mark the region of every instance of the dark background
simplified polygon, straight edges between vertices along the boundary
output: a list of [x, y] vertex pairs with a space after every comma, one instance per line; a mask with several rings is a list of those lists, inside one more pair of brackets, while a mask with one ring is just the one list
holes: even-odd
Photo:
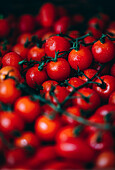
[[12, 13], [16, 15], [20, 15], [23, 13], [31, 13], [35, 15], [38, 11], [41, 5], [46, 2], [52, 2], [57, 5], [62, 5], [68, 9], [69, 13], [82, 13], [86, 15], [87, 16], [94, 14], [100, 11], [102, 11], [108, 14], [114, 19], [115, 15], [115, 0], [48, 0], [50, 1], [44, 0], [1, 0], [0, 5], [0, 13], [7, 14]]

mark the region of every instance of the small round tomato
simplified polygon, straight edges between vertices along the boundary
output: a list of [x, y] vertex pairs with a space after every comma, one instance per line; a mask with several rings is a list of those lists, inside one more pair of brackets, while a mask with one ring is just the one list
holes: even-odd
[[112, 92], [109, 98], [109, 104], [111, 104], [115, 105], [115, 91], [113, 92]]
[[35, 119], [40, 113], [40, 105], [38, 100], [34, 101], [32, 100], [30, 96], [25, 96], [21, 97], [18, 99], [17, 100], [15, 103], [14, 107], [15, 113], [16, 111], [18, 115], [20, 115], [24, 120], [25, 118], [25, 121], [29, 122], [33, 122]]
[[28, 147], [32, 147], [33, 149], [37, 148], [40, 144], [40, 143], [37, 137], [33, 132], [29, 131], [26, 132], [25, 132], [19, 137], [15, 138], [14, 143], [16, 147], [24, 148]]
[[44, 70], [39, 71], [38, 68], [38, 66], [33, 66], [35, 67], [31, 67], [30, 70], [29, 68], [26, 74], [26, 79], [28, 86], [32, 87], [33, 88], [37, 87], [36, 86], [36, 85], [40, 85], [45, 81], [46, 81], [48, 77], [47, 76], [46, 71]]
[[43, 5], [42, 6], [40, 9], [40, 17], [41, 25], [44, 27], [48, 27], [52, 26], [55, 20], [56, 15], [56, 11], [55, 6], [51, 3], [46, 3]]
[[95, 26], [92, 26], [88, 27], [88, 28], [86, 32], [87, 33], [91, 33], [95, 39], [99, 39], [102, 35], [102, 32], [99, 28], [98, 30]]
[[46, 141], [50, 141], [54, 140], [55, 137], [57, 132], [60, 127], [60, 121], [57, 119], [52, 120], [44, 116], [42, 116], [38, 118], [35, 123], [35, 129], [36, 133], [41, 140]]
[[96, 160], [96, 161], [95, 165], [96, 163], [95, 167], [98, 169], [112, 169], [110, 168], [114, 169], [115, 165], [115, 160], [114, 162], [115, 158], [115, 153], [111, 150], [106, 150], [108, 151], [104, 151], [99, 154]]
[[20, 34], [17, 40], [17, 43], [20, 44], [24, 45], [28, 39], [29, 42], [31, 39], [31, 34], [29, 33], [22, 33], [24, 34]]
[[[70, 85], [67, 86], [66, 88], [69, 92], [72, 92], [73, 91], [73, 87], [75, 87], [75, 88], [85, 83], [86, 82], [76, 77], [72, 77], [72, 78], [70, 78], [68, 82]], [[72, 85], [72, 86], [69, 86]], [[72, 87], [72, 86], [74, 86]]]
[[64, 16], [60, 18], [55, 22], [54, 26], [54, 30], [56, 34], [57, 34], [64, 33], [62, 34], [66, 33], [69, 28], [70, 24], [70, 18], [68, 16]]
[[105, 39], [105, 41], [103, 44], [99, 39], [97, 42], [96, 41], [92, 47], [92, 52], [95, 60], [101, 63], [106, 63], [110, 61], [114, 58], [115, 51], [115, 47], [113, 43], [113, 42], [108, 39]]
[[74, 95], [76, 98], [73, 99], [73, 104], [78, 106], [82, 109], [86, 111], [91, 111], [89, 112], [94, 111], [98, 106], [99, 108], [100, 102], [100, 98], [96, 92], [92, 89], [84, 87], [85, 88], [83, 88], [79, 90]]
[[[105, 75], [109, 74], [111, 64], [110, 66], [110, 63], [107, 63], [103, 69], [100, 73], [100, 75]], [[92, 66], [92, 68], [98, 71], [101, 69], [101, 65], [97, 62], [94, 62]]]
[[21, 76], [19, 71], [16, 67], [10, 66], [4, 66], [6, 67], [2, 67], [0, 70], [0, 81], [1, 83], [4, 79], [5, 81], [5, 79], [7, 75], [10, 76], [14, 77], [15, 78], [19, 81], [21, 80]]
[[[95, 84], [93, 85], [93, 89], [98, 93], [103, 100], [107, 100], [112, 92], [115, 91], [115, 78], [114, 77], [109, 75], [107, 75], [99, 77], [102, 79], [104, 83], [104, 88], [102, 84], [102, 87], [99, 86]], [[103, 82], [99, 79], [98, 79], [94, 82], [101, 83]]]
[[2, 63], [3, 67], [6, 66], [13, 66], [20, 70], [21, 67], [20, 66], [18, 63], [22, 60], [21, 55], [20, 57], [17, 53], [13, 52], [8, 52], [10, 53], [5, 54], [2, 59]]
[[78, 66], [80, 70], [82, 70], [86, 69], [91, 65], [92, 61], [92, 55], [90, 51], [87, 47], [80, 46], [79, 50], [78, 51], [74, 49], [69, 53], [68, 60], [69, 63], [73, 69], [78, 70]]
[[[93, 43], [95, 40], [96, 39], [92, 36], [86, 36], [88, 37], [84, 38], [84, 41], [86, 45], [90, 43]], [[92, 45], [88, 45], [88, 48], [91, 49]]]
[[45, 33], [42, 37], [42, 41], [49, 39], [50, 37], [54, 35], [54, 33], [52, 32], [47, 32], [49, 33]]
[[9, 23], [7, 19], [0, 19], [0, 38], [2, 38], [7, 37], [10, 31], [10, 27]]
[[[45, 47], [45, 51], [47, 55], [54, 58], [55, 56], [55, 52], [60, 51], [58, 52], [63, 51], [68, 51], [70, 49], [70, 45], [69, 41], [65, 38], [60, 36], [54, 36], [50, 37], [47, 41], [46, 39]], [[65, 56], [67, 56], [66, 54]]]
[[16, 112], [8, 111], [2, 111], [4, 112], [0, 112], [0, 131], [4, 133], [4, 134], [11, 135], [11, 133], [12, 133], [17, 130], [20, 131], [22, 131], [24, 128], [24, 123], [22, 119], [20, 119], [22, 118], [18, 116]]
[[12, 51], [16, 53], [21, 56], [22, 59], [26, 59], [27, 58], [28, 50], [28, 49], [23, 46], [25, 45], [19, 44], [15, 44], [17, 45], [13, 46]]
[[91, 26], [96, 26], [98, 23], [99, 29], [103, 30], [105, 25], [104, 26], [104, 21], [103, 20], [96, 17], [91, 18], [88, 22], [88, 25]]
[[111, 68], [111, 72], [110, 70], [111, 75], [115, 77], [115, 63], [114, 63]]
[[13, 104], [17, 98], [21, 96], [21, 90], [16, 87], [16, 83], [15, 80], [11, 79], [8, 79], [4, 80], [4, 81], [0, 83], [0, 101], [6, 104]]
[[59, 118], [59, 113], [49, 105], [48, 104], [44, 104], [46, 105], [43, 105], [41, 109], [42, 109], [42, 114], [43, 114], [47, 117]]
[[90, 147], [94, 149], [94, 150], [101, 151], [107, 149], [112, 149], [114, 144], [114, 141], [112, 136], [111, 133], [107, 132], [102, 133], [104, 132], [101, 133], [103, 134], [99, 134], [98, 130], [97, 132], [95, 132], [88, 137], [87, 141]]
[[70, 68], [69, 64], [66, 60], [62, 58], [58, 58], [57, 61], [50, 61], [47, 65], [47, 73], [50, 78], [57, 81], [62, 81], [68, 78], [70, 74]]
[[42, 61], [40, 60], [44, 57], [42, 56], [45, 56], [45, 53], [44, 48], [39, 48], [36, 46], [32, 47], [30, 50], [29, 48], [28, 54], [28, 58], [27, 56], [28, 61], [33, 60], [38, 61]]
[[48, 80], [46, 81], [42, 84], [43, 90], [42, 89], [41, 93], [45, 93], [49, 91], [50, 91], [52, 86], [55, 86], [59, 83], [57, 82], [52, 80]]
[[33, 16], [29, 14], [24, 14], [26, 15], [22, 15], [19, 19], [19, 24], [18, 28], [19, 26], [19, 31], [22, 33], [29, 33], [33, 31], [35, 27], [35, 21]]
[[76, 39], [77, 38], [79, 37], [79, 31], [75, 30], [71, 30], [73, 31], [69, 31], [68, 35], [72, 38]]
[[45, 27], [47, 28], [43, 28], [36, 30], [38, 31], [35, 31], [33, 35], [37, 36], [38, 38], [42, 38], [45, 34], [51, 31], [52, 30], [48, 27], [49, 28]]

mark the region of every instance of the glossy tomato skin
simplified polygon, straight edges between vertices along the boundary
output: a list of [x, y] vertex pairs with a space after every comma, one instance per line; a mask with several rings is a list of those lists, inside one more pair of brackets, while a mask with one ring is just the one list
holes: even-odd
[[8, 79], [4, 80], [4, 81], [0, 83], [0, 101], [6, 104], [13, 104], [17, 98], [19, 98], [21, 95], [21, 90], [17, 88], [16, 89], [16, 84], [15, 80], [11, 79]]
[[96, 41], [92, 47], [92, 52], [95, 60], [101, 63], [106, 63], [110, 61], [114, 58], [115, 51], [115, 47], [113, 43], [113, 42], [108, 39], [107, 40], [106, 38], [104, 43], [100, 43], [102, 42], [99, 40], [97, 42]]
[[[68, 82], [70, 85], [69, 84], [66, 88], [69, 92], [73, 92], [72, 91], [74, 86], [75, 88], [85, 83], [85, 81], [80, 79], [76, 77], [71, 77], [73, 78], [70, 78]], [[72, 85], [73, 87], [69, 86]]]
[[0, 38], [2, 38], [7, 37], [10, 31], [10, 26], [7, 19], [0, 19]]
[[40, 12], [40, 17], [41, 25], [45, 27], [49, 27], [52, 26], [55, 20], [56, 15], [56, 11], [55, 6], [51, 3], [46, 3], [41, 7]]
[[30, 146], [31, 147], [34, 149], [39, 148], [37, 147], [41, 144], [40, 143], [37, 137], [33, 132], [29, 131], [26, 131], [28, 132], [24, 132], [20, 137], [15, 138], [14, 143], [16, 147], [23, 148]]
[[111, 75], [115, 77], [115, 64], [113, 64], [111, 68], [111, 72], [110, 70]]
[[82, 47], [84, 46], [80, 47], [81, 48], [77, 51], [74, 49], [70, 52], [68, 57], [68, 61], [70, 65], [73, 69], [78, 70], [78, 66], [80, 70], [84, 70], [88, 68], [92, 62], [92, 55], [90, 51], [87, 47]]
[[[73, 99], [73, 104], [78, 106], [82, 109], [86, 111], [94, 111], [98, 106], [99, 108], [100, 102], [100, 98], [98, 94], [92, 89], [84, 87], [85, 88], [83, 88], [79, 90], [77, 91], [79, 92], [77, 92], [73, 95], [77, 97]], [[84, 99], [83, 99], [82, 95], [86, 97], [90, 96], [89, 99], [89, 101], [87, 101]]]
[[46, 81], [42, 84], [43, 90], [41, 90], [41, 93], [45, 93], [51, 90], [51, 87], [54, 86], [58, 85], [58, 82], [53, 80], [48, 80]]
[[18, 98], [16, 102], [15, 103], [14, 109], [17, 114], [21, 116], [26, 122], [33, 122], [40, 113], [40, 105], [38, 100], [34, 101], [32, 101], [30, 96], [23, 96], [19, 98]]
[[50, 78], [56, 81], [62, 81], [68, 78], [70, 74], [70, 68], [69, 64], [65, 59], [61, 58], [58, 58], [56, 62], [54, 61], [50, 61], [47, 65], [47, 73]]
[[109, 104], [111, 104], [115, 105], [115, 91], [113, 92], [112, 92], [109, 98]]
[[26, 59], [27, 58], [28, 50], [28, 49], [23, 46], [25, 45], [19, 44], [15, 44], [17, 45], [13, 46], [12, 51], [13, 51], [19, 55], [19, 57], [20, 55], [22, 59]]
[[17, 43], [20, 44], [24, 45], [26, 42], [28, 38], [29, 42], [31, 39], [31, 34], [29, 33], [24, 33], [20, 34], [17, 40]]
[[[65, 38], [60, 36], [54, 36], [50, 37], [47, 41], [46, 39], [45, 47], [45, 51], [47, 55], [54, 58], [55, 56], [55, 50], [56, 52], [59, 51], [68, 51], [70, 49], [70, 45], [69, 41]], [[67, 56], [66, 54], [65, 56]]]
[[104, 21], [103, 20], [96, 17], [94, 17], [90, 19], [88, 23], [89, 26], [96, 26], [98, 23], [98, 25], [100, 28], [99, 29], [103, 30], [104, 26]]
[[45, 81], [46, 81], [48, 77], [47, 76], [46, 71], [44, 70], [39, 71], [38, 68], [38, 66], [33, 66], [35, 67], [31, 67], [27, 72], [26, 75], [26, 79], [28, 86], [33, 87], [31, 88], [35, 88], [36, 85], [40, 85]]
[[3, 67], [6, 66], [13, 66], [20, 70], [21, 68], [19, 64], [18, 63], [22, 60], [21, 55], [20, 57], [17, 53], [13, 52], [8, 52], [10, 53], [5, 54], [2, 59], [2, 63]]
[[95, 39], [99, 39], [102, 35], [102, 31], [101, 30], [96, 28], [93, 26], [89, 26], [86, 32], [87, 33], [92, 33], [92, 34]]
[[15, 130], [22, 131], [24, 128], [24, 122], [21, 118], [21, 117], [18, 116], [16, 112], [8, 111], [3, 111], [1, 112], [0, 113], [0, 131], [4, 133], [4, 134], [11, 135]]
[[44, 57], [42, 56], [45, 56], [45, 53], [44, 48], [39, 48], [36, 46], [32, 47], [28, 52], [28, 58], [27, 56], [28, 61], [33, 60], [38, 61], [42, 61], [40, 60]]
[[0, 70], [0, 81], [1, 83], [4, 79], [5, 81], [6, 75], [7, 75], [11, 76], [18, 80], [19, 82], [21, 80], [21, 76], [19, 71], [16, 67], [10, 66], [4, 66], [6, 67], [2, 67]]
[[[94, 83], [93, 88], [99, 95], [104, 101], [107, 100], [110, 95], [115, 89], [115, 78], [114, 77], [109, 75], [107, 75], [99, 77], [104, 81], [106, 87], [102, 88], [95, 84]], [[102, 83], [101, 80], [98, 79], [94, 82], [101, 83]]]
[[57, 119], [51, 120], [51, 119], [44, 116], [41, 116], [36, 120], [35, 125], [35, 129], [36, 133], [40, 139], [40, 140], [45, 141], [51, 141], [55, 139], [55, 136], [57, 132], [60, 127], [61, 124], [60, 123], [59, 119]]
[[[63, 142], [57, 143], [57, 153], [62, 157], [72, 160], [76, 160], [84, 162], [91, 162], [93, 159], [95, 155], [94, 149], [93, 151], [84, 140], [78, 137], [75, 138], [70, 138]], [[83, 153], [87, 153], [87, 157], [85, 154]]]
[[22, 15], [19, 20], [19, 31], [22, 33], [30, 33], [34, 30], [35, 26], [35, 21], [33, 16], [29, 14], [24, 14], [26, 15]]

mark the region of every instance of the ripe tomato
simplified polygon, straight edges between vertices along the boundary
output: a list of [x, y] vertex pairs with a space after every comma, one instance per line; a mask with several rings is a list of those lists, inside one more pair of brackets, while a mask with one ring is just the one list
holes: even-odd
[[89, 112], [94, 111], [98, 106], [99, 108], [100, 102], [100, 97], [98, 95], [93, 89], [87, 88], [83, 87], [85, 88], [83, 88], [79, 90], [74, 95], [76, 98], [73, 99], [73, 104], [78, 106], [82, 109], [86, 111], [91, 111]]
[[16, 112], [10, 111], [1, 111], [0, 114], [0, 131], [4, 133], [4, 134], [11, 135], [12, 132], [17, 131], [15, 130], [22, 131], [24, 128], [24, 123], [22, 119], [20, 119], [22, 118], [18, 116]]
[[21, 96], [21, 90], [16, 87], [16, 83], [15, 80], [11, 79], [8, 79], [4, 80], [4, 81], [0, 83], [0, 101], [6, 104], [13, 104], [17, 98]]
[[33, 102], [30, 96], [23, 96], [19, 98], [18, 98], [16, 102], [15, 101], [14, 109], [16, 113], [17, 111], [17, 114], [21, 116], [25, 121], [29, 122], [33, 122], [40, 113], [40, 105], [38, 100], [34, 101]]
[[0, 38], [2, 38], [7, 37], [10, 31], [10, 25], [7, 19], [0, 19]]
[[103, 30], [105, 25], [104, 26], [104, 21], [103, 20], [96, 17], [91, 18], [88, 22], [88, 25], [91, 26], [96, 26], [98, 23], [99, 29]]
[[28, 41], [32, 40], [31, 39], [31, 34], [29, 33], [24, 33], [22, 34], [21, 34], [18, 36], [17, 43], [20, 44], [24, 45], [26, 42], [28, 38]]
[[56, 11], [55, 6], [51, 3], [46, 3], [43, 5], [42, 6], [40, 10], [40, 17], [41, 25], [44, 27], [48, 27], [52, 26], [55, 20], [56, 15]]
[[54, 140], [57, 132], [60, 127], [61, 124], [60, 123], [59, 119], [56, 119], [52, 120], [44, 116], [41, 116], [36, 120], [35, 125], [35, 129], [36, 133], [41, 140], [44, 141], [50, 141]]
[[17, 53], [13, 52], [8, 52], [10, 53], [5, 54], [2, 59], [2, 63], [3, 67], [6, 66], [13, 66], [20, 70], [20, 68], [21, 68], [19, 64], [18, 64], [21, 60], [22, 59], [21, 56], [20, 57]]
[[49, 28], [45, 27], [47, 28], [41, 28], [34, 32], [33, 35], [37, 36], [38, 38], [42, 38], [45, 34], [51, 31], [52, 30], [48, 27]]
[[30, 70], [29, 68], [26, 74], [26, 79], [28, 86], [32, 87], [33, 88], [37, 87], [36, 86], [36, 85], [40, 85], [45, 81], [46, 81], [48, 77], [47, 76], [46, 71], [44, 70], [39, 71], [38, 68], [38, 66], [33, 66], [35, 67], [31, 67]]
[[111, 68], [111, 75], [115, 77], [115, 63], [114, 63]]
[[115, 105], [115, 91], [113, 92], [112, 92], [109, 98], [109, 104], [111, 104]]
[[73, 69], [78, 70], [78, 66], [80, 70], [82, 70], [86, 69], [91, 65], [92, 61], [92, 55], [90, 51], [87, 47], [80, 46], [80, 49], [78, 51], [74, 49], [69, 53], [68, 60], [69, 63]]
[[92, 47], [92, 52], [95, 60], [101, 63], [106, 63], [110, 61], [114, 58], [115, 51], [115, 47], [113, 43], [113, 42], [108, 39], [105, 39], [105, 41], [103, 44], [99, 39], [97, 42], [96, 41]]
[[86, 32], [87, 33], [91, 33], [95, 39], [99, 39], [102, 35], [102, 32], [99, 28], [98, 30], [95, 26], [92, 26], [88, 27], [88, 28]]
[[[115, 78], [114, 77], [109, 75], [107, 75], [99, 77], [102, 79], [105, 84], [105, 87], [99, 87], [99, 86], [95, 84], [93, 85], [93, 89], [98, 93], [103, 100], [107, 100], [110, 95], [114, 90], [115, 92]], [[101, 83], [102, 83], [100, 79], [98, 79], [94, 82]]]
[[4, 66], [6, 67], [2, 67], [0, 70], [0, 82], [1, 82], [5, 79], [7, 75], [11, 76], [15, 78], [19, 81], [21, 80], [21, 76], [19, 71], [16, 67], [10, 66]]
[[42, 37], [42, 41], [49, 39], [50, 37], [54, 35], [54, 33], [52, 32], [47, 32], [49, 33], [45, 33]]
[[53, 80], [48, 80], [46, 81], [42, 84], [43, 90], [41, 90], [41, 93], [45, 93], [49, 91], [50, 91], [52, 86], [55, 86], [59, 83]]
[[46, 55], [45, 54], [44, 48], [39, 48], [36, 46], [32, 47], [30, 50], [29, 48], [28, 54], [28, 58], [27, 56], [28, 61], [33, 60], [37, 61], [41, 61], [42, 57]]
[[[45, 47], [45, 51], [47, 55], [54, 58], [55, 56], [55, 52], [60, 51], [68, 51], [70, 47], [70, 43], [69, 42], [66, 38], [59, 36], [54, 36], [50, 37], [47, 41], [46, 39]], [[67, 56], [66, 54], [65, 56]]]
[[[88, 36], [85, 38], [84, 39], [85, 44], [93, 43], [95, 40], [96, 39], [92, 36]], [[90, 46], [87, 47], [90, 48], [91, 48], [91, 44]]]
[[74, 38], [78, 38], [80, 33], [78, 32], [80, 31], [74, 30], [70, 31], [69, 30], [68, 34], [70, 37], [76, 39]]
[[16, 53], [20, 56], [21, 56], [22, 59], [26, 59], [27, 58], [28, 50], [28, 49], [23, 46], [25, 45], [19, 44], [15, 44], [17, 45], [13, 46], [12, 51]]
[[47, 65], [47, 73], [50, 78], [57, 81], [62, 81], [69, 77], [70, 73], [70, 68], [69, 64], [66, 60], [62, 58], [58, 58], [57, 61], [50, 61]]

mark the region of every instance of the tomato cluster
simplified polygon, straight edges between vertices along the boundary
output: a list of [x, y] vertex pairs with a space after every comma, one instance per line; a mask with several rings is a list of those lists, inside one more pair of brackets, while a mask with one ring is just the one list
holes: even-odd
[[14, 15], [10, 15], [6, 18], [0, 18], [0, 159], [0, 167], [2, 170], [7, 169], [66, 169], [105, 169], [114, 168], [115, 164], [115, 155], [114, 151], [115, 147], [115, 94], [115, 21], [111, 21], [107, 14], [101, 13], [94, 17], [90, 18], [87, 24], [85, 32], [83, 36], [77, 28], [84, 22], [85, 17], [80, 14], [76, 14], [69, 16], [68, 11], [62, 6], [56, 6], [51, 3], [45, 3], [40, 9], [39, 13], [35, 16], [28, 14], [24, 14], [17, 19]]

